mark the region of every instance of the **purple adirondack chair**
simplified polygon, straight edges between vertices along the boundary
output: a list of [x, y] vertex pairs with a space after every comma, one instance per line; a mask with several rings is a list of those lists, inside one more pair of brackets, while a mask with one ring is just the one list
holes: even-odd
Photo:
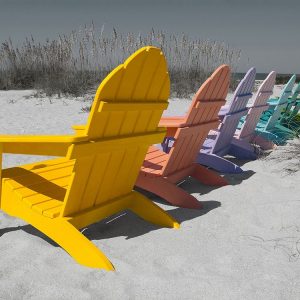
[[255, 96], [252, 104], [248, 108], [248, 113], [240, 129], [236, 133], [231, 143], [230, 154], [238, 158], [243, 159], [256, 159], [257, 157], [254, 147], [250, 144], [255, 136], [255, 129], [258, 123], [263, 112], [268, 109], [269, 105], [267, 101], [272, 94], [275, 83], [276, 77], [276, 71], [271, 71], [266, 78], [262, 83], [259, 88]]
[[223, 119], [219, 127], [218, 131], [210, 132], [199, 153], [196, 161], [201, 164], [212, 168], [220, 172], [227, 173], [240, 173], [244, 171], [237, 165], [222, 157], [225, 155], [230, 153], [231, 145], [232, 141], [241, 117], [247, 114], [247, 104], [252, 95], [252, 91], [255, 83], [256, 69], [252, 67], [246, 74], [239, 84], [234, 93], [232, 102], [222, 110]]

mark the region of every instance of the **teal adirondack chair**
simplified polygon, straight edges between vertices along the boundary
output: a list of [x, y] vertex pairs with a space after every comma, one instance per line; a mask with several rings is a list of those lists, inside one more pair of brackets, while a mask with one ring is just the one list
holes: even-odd
[[[286, 106], [282, 114], [281, 119], [281, 124], [286, 123], [283, 121], [289, 119], [294, 116], [299, 112], [300, 106], [300, 101], [299, 97], [300, 89], [300, 82], [299, 82], [294, 90], [292, 94], [288, 99]], [[266, 114], [268, 114], [267, 118], [269, 117], [278, 103], [280, 97], [275, 97], [277, 98], [271, 98], [268, 100], [269, 108], [267, 112], [266, 110]], [[297, 105], [298, 103], [298, 107], [296, 107]]]
[[297, 134], [300, 132], [300, 124], [299, 120], [298, 123], [295, 118], [298, 113], [300, 109], [300, 100], [299, 96], [300, 90], [300, 81], [296, 86], [296, 87], [283, 114], [281, 119], [280, 122], [284, 127], [294, 130]]
[[258, 144], [264, 149], [269, 149], [274, 147], [274, 145], [281, 145], [285, 143], [287, 139], [290, 139], [296, 136], [297, 133], [295, 131], [285, 127], [281, 124], [281, 120], [284, 112], [290, 102], [289, 99], [292, 95], [292, 90], [296, 79], [296, 75], [293, 75], [285, 86], [280, 95], [278, 99], [268, 101], [269, 104], [273, 102], [276, 105], [273, 105], [274, 108], [268, 111], [268, 113], [264, 114], [261, 119], [256, 128], [255, 133], [256, 137], [253, 141]]
[[291, 112], [290, 118], [294, 118], [299, 112], [300, 108], [300, 82], [299, 82], [295, 91], [293, 95], [294, 101], [295, 101], [294, 103], [294, 107], [292, 111]]

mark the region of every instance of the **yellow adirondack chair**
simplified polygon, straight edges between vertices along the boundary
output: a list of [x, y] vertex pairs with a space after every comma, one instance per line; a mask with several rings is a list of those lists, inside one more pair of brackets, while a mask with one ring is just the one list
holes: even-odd
[[126, 209], [130, 209], [145, 220], [162, 226], [178, 228], [178, 223], [164, 211], [141, 194], [132, 190], [148, 148], [151, 144], [161, 142], [165, 134], [165, 130], [159, 129], [158, 124], [163, 111], [168, 106], [169, 80], [165, 59], [161, 51], [154, 47], [144, 47], [128, 58], [124, 63], [111, 72], [98, 88], [86, 127], [76, 129], [76, 136], [0, 136], [1, 158], [3, 153], [18, 153], [63, 156], [64, 157], [1, 170], [2, 185], [0, 207], [7, 214], [21, 218], [35, 227], [56, 242], [72, 256], [77, 262], [85, 266], [113, 270], [113, 266], [106, 256], [78, 230]]

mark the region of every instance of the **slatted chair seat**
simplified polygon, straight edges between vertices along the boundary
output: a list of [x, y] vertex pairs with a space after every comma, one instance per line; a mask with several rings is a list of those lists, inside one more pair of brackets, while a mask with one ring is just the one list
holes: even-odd
[[209, 131], [217, 128], [219, 124], [218, 115], [221, 106], [224, 105], [226, 96], [228, 91], [230, 76], [230, 71], [228, 65], [223, 65], [216, 70], [205, 82], [200, 88], [194, 97], [188, 113], [183, 117], [170, 117], [162, 118], [160, 122], [160, 126], [167, 126], [167, 137], [174, 137], [174, 143], [169, 153], [165, 153], [153, 145], [148, 151], [136, 183], [137, 186], [156, 194], [172, 204], [178, 206], [192, 208], [201, 208], [202, 204], [194, 197], [177, 186], [177, 183], [191, 176], [205, 184], [219, 186], [223, 186], [228, 184], [226, 180], [214, 172], [203, 167], [195, 162], [198, 153]]
[[75, 126], [75, 136], [16, 136], [0, 135], [0, 149], [2, 153], [14, 153], [59, 156], [63, 157], [7, 169], [1, 171], [2, 184], [0, 206], [7, 214], [18, 217], [28, 222], [53, 240], [69, 253], [76, 261], [84, 266], [114, 270], [113, 265], [103, 253], [78, 230], [125, 210], [131, 210], [145, 220], [161, 226], [178, 228], [179, 224], [158, 206], [141, 194], [133, 190], [134, 185], [148, 148], [153, 144], [161, 142], [165, 135], [165, 130], [157, 127], [163, 111], [167, 107], [170, 88], [170, 83], [165, 59], [161, 51], [154, 47], [145, 47], [140, 49], [107, 76], [97, 90], [86, 126]]
[[59, 158], [53, 160], [45, 161], [41, 164], [40, 162], [32, 164], [24, 165], [20, 168], [16, 167], [5, 169], [2, 173], [4, 181], [11, 193], [16, 194], [19, 201], [23, 201], [31, 208], [35, 211], [47, 217], [52, 218], [58, 218], [63, 207], [63, 203], [66, 192], [70, 182], [70, 177], [74, 166], [75, 160], [71, 161]]
[[168, 156], [166, 153], [154, 146], [151, 146], [148, 150], [142, 166], [141, 168], [141, 172], [146, 173], [150, 176], [160, 176], [162, 173], [163, 168], [168, 158]]

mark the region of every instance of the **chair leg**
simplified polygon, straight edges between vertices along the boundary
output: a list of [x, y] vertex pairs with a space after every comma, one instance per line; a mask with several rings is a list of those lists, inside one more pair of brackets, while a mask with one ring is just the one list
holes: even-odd
[[230, 150], [229, 148], [228, 154], [232, 155], [237, 158], [239, 159], [254, 160], [257, 158], [257, 154], [255, 152], [255, 148], [247, 141], [239, 139], [234, 138], [231, 143]]
[[218, 156], [214, 154], [208, 154], [199, 152], [197, 159], [197, 163], [210, 167], [222, 173], [242, 173], [243, 171], [239, 166], [230, 161], [225, 159], [225, 158]]
[[198, 164], [195, 164], [195, 168], [193, 173], [190, 175], [193, 177], [203, 184], [214, 186], [224, 186], [228, 185], [228, 182], [221, 176], [215, 172], [206, 168], [207, 167], [202, 166]]
[[276, 144], [271, 140], [267, 138], [261, 136], [261, 133], [255, 135], [251, 141], [251, 143], [259, 145], [263, 150], [270, 150], [275, 148], [276, 146]]
[[[9, 214], [20, 218], [27, 222], [46, 235], [58, 244], [76, 260], [80, 264], [88, 267], [105, 269], [109, 271], [114, 269], [114, 267], [106, 256], [88, 239], [75, 227], [65, 219], [59, 217], [54, 219], [48, 218], [33, 211], [26, 205], [19, 201], [19, 203], [15, 203], [13, 208], [5, 211]], [[10, 202], [14, 202], [12, 198]]]
[[[76, 260], [80, 264], [88, 267], [106, 269], [104, 270], [111, 271], [115, 269], [112, 264], [102, 251], [101, 251], [75, 227], [67, 221], [57, 220], [57, 226], [50, 225], [50, 232], [44, 228], [40, 229], [42, 227], [37, 225], [37, 229], [39, 229], [56, 242]], [[34, 223], [33, 226], [36, 227]], [[53, 228], [56, 227], [56, 230]]]
[[166, 212], [157, 205], [155, 204], [146, 197], [145, 196], [138, 192], [134, 192], [135, 199], [131, 203], [129, 207], [130, 211], [131, 210], [145, 220], [157, 225], [165, 227], [175, 228], [179, 228], [179, 223], [172, 217]]
[[155, 194], [166, 200], [168, 202], [176, 206], [187, 208], [192, 208], [197, 209], [202, 208], [202, 204], [195, 198], [191, 195], [186, 192], [175, 184], [168, 182], [165, 178], [161, 177], [150, 177], [140, 174], [137, 180], [135, 185], [139, 187]]
[[276, 144], [277, 145], [281, 145], [285, 144], [286, 140], [286, 139], [279, 136], [280, 135], [273, 132], [269, 131], [262, 130], [264, 131], [256, 131], [256, 136], [253, 138], [252, 143], [258, 144], [263, 150], [269, 150], [274, 148]]

